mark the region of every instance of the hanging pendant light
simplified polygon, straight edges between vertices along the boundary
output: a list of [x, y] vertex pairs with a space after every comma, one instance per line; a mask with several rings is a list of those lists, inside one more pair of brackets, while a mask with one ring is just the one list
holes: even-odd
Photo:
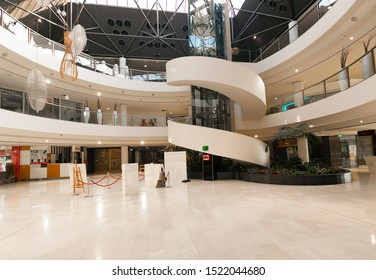
[[60, 67], [60, 75], [62, 79], [69, 81], [73, 81], [77, 80], [78, 76], [78, 71], [74, 56], [72, 52], [72, 45], [73, 41], [71, 39], [69, 35], [70, 31], [65, 31], [64, 34], [64, 44], [66, 48]]
[[69, 36], [72, 41], [72, 51], [76, 57], [83, 51], [85, 47], [87, 42], [87, 38], [85, 30], [80, 24], [76, 24], [70, 33]]
[[44, 109], [47, 99], [47, 87], [46, 80], [42, 72], [37, 69], [32, 69], [34, 70], [31, 70], [28, 76], [27, 83], [28, 92], [28, 96], [30, 107], [38, 113]]

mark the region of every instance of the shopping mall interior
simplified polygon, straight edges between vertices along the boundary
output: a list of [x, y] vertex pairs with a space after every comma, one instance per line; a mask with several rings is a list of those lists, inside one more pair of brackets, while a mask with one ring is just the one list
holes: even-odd
[[[0, 4], [0, 245], [0, 260], [80, 260], [163, 259], [187, 260], [232, 259], [279, 260], [376, 259], [376, 119], [375, 104], [376, 2], [369, 0], [106, 0], [2, 0]], [[303, 174], [295, 168], [292, 174], [278, 173], [278, 183], [270, 178], [281, 164], [289, 164], [298, 158], [300, 166], [308, 166], [317, 176], [311, 182], [305, 177], [298, 183], [292, 177]], [[136, 166], [136, 179], [124, 170], [129, 166]], [[326, 170], [342, 172], [332, 182]], [[183, 172], [178, 161], [170, 161], [174, 155], [182, 156]], [[156, 187], [162, 178], [163, 188]]]

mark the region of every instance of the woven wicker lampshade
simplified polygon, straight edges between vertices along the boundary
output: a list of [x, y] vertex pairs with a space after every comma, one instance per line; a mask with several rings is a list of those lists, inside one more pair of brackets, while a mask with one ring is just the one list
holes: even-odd
[[76, 63], [75, 58], [72, 52], [72, 44], [73, 42], [69, 35], [70, 33], [69, 31], [65, 31], [64, 34], [64, 44], [66, 48], [60, 67], [60, 74], [61, 78], [67, 81], [73, 81], [77, 80], [78, 76], [78, 69]]

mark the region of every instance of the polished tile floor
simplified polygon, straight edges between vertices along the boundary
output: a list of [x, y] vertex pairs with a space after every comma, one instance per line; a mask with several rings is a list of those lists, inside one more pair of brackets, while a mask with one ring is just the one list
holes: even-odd
[[195, 180], [168, 188], [157, 189], [141, 180], [138, 194], [125, 195], [119, 182], [110, 189], [99, 187], [91, 187], [92, 198], [79, 190], [80, 195], [73, 196], [69, 179], [23, 182], [0, 186], [0, 259], [16, 260], [33, 259], [71, 260], [114, 259], [263, 259], [376, 259], [376, 174], [369, 174], [366, 168], [353, 169], [353, 182], [341, 185], [309, 186], [266, 185], [233, 180], [227, 181], [207, 181]]

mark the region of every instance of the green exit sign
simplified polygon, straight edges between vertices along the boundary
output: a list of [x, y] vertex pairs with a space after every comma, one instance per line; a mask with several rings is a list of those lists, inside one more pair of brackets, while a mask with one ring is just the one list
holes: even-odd
[[209, 151], [209, 146], [202, 146], [202, 151]]

